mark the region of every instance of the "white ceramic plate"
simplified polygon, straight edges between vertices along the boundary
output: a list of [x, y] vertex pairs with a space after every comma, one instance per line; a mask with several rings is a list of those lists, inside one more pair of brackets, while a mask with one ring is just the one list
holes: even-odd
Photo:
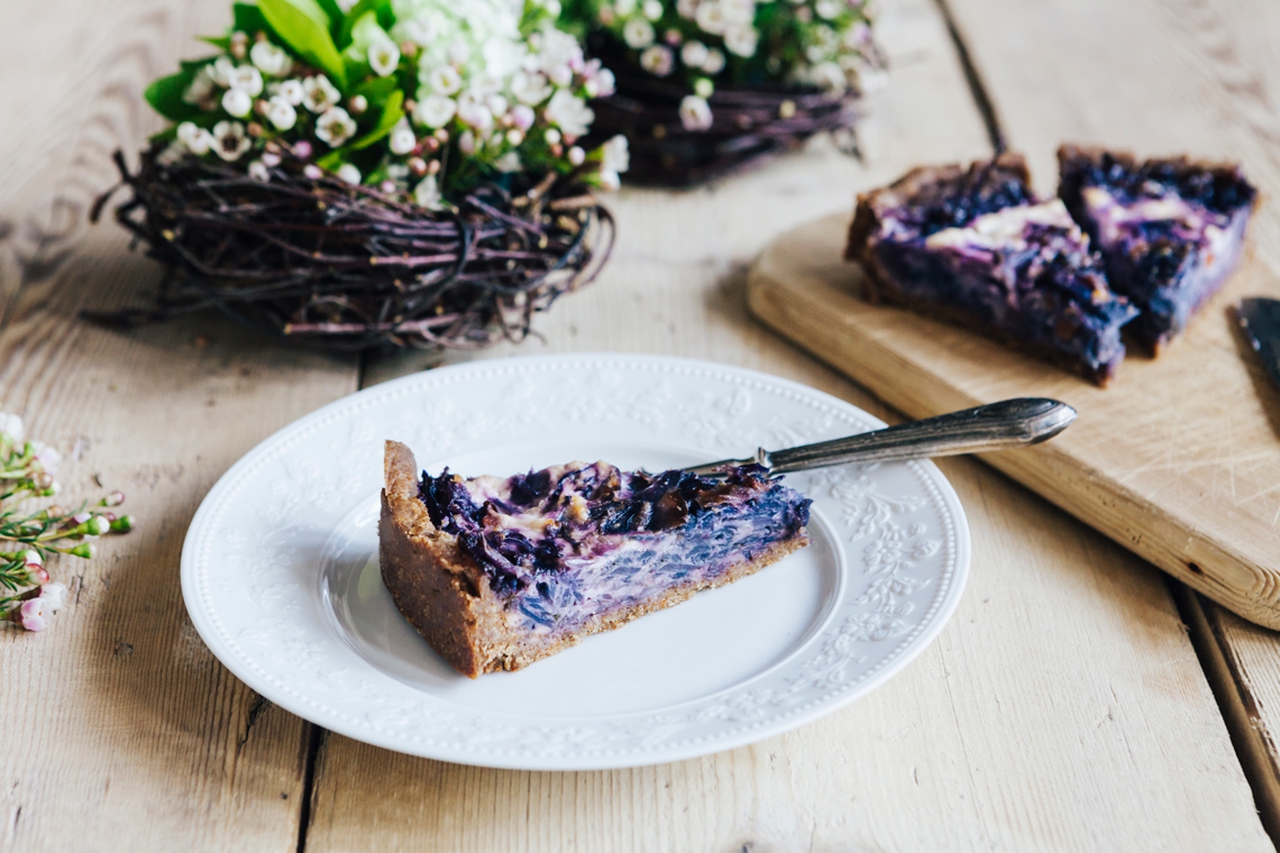
[[481, 361], [410, 376], [340, 399], [274, 434], [233, 466], [210, 491], [191, 524], [182, 555], [182, 591], [194, 625], [215, 655], [244, 682], [271, 701], [332, 731], [390, 749], [455, 762], [508, 768], [557, 770], [623, 767], [685, 759], [754, 742], [813, 720], [872, 690], [908, 664], [940, 631], [961, 596], [970, 560], [968, 532], [960, 501], [936, 467], [927, 462], [835, 468], [787, 476], [788, 483], [813, 497], [811, 545], [751, 577], [602, 635], [519, 672], [490, 674], [473, 681], [456, 674], [401, 617], [379, 579], [377, 527], [383, 439], [404, 440], [432, 473], [446, 465], [463, 475], [507, 474], [580, 458], [656, 470], [836, 437], [884, 425], [838, 398], [776, 377], [713, 363], [641, 355], [578, 354]]

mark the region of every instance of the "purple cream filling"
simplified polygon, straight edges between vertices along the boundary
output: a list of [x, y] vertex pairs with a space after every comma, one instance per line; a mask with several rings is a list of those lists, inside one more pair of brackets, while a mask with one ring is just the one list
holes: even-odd
[[592, 618], [654, 598], [675, 587], [708, 582], [783, 541], [802, 537], [811, 502], [755, 466], [734, 469], [725, 480], [713, 480], [677, 470], [654, 474], [622, 471], [604, 462], [591, 464], [571, 463], [508, 478], [484, 477], [465, 479], [445, 471], [435, 478], [424, 473], [419, 492], [436, 527], [456, 538], [459, 547], [485, 571], [492, 589], [507, 601], [507, 616], [526, 631], [574, 631]]

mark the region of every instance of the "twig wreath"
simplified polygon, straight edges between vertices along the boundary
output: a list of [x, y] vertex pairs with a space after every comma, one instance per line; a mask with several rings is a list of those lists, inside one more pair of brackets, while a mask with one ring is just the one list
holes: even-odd
[[873, 0], [568, 0], [563, 24], [586, 34], [588, 51], [616, 75], [617, 95], [592, 105], [597, 112], [593, 136], [625, 135], [631, 143], [630, 181], [655, 185], [688, 186], [754, 165], [798, 146], [813, 134], [825, 131], [836, 133], [845, 147], [857, 147], [852, 135], [859, 98], [883, 85], [885, 62], [871, 35], [877, 12]]
[[[133, 193], [115, 214], [170, 271], [153, 306], [92, 316], [99, 321], [132, 325], [212, 306], [256, 327], [341, 348], [384, 346], [471, 348], [528, 334], [532, 314], [595, 277], [612, 246], [613, 221], [594, 191], [616, 188], [629, 160], [625, 137], [586, 144], [595, 112], [586, 102], [612, 95], [615, 77], [597, 60], [587, 61], [576, 38], [557, 28], [558, 0], [262, 0], [237, 4], [228, 36], [203, 40], [221, 51], [150, 85], [145, 97], [173, 125], [153, 139], [135, 172], [117, 155], [122, 181]], [[92, 212], [96, 220], [110, 192]]]

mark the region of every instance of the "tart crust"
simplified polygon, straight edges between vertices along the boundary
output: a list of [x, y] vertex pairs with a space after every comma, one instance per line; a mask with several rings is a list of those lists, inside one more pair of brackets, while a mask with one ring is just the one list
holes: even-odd
[[684, 601], [700, 591], [724, 585], [751, 574], [809, 543], [805, 534], [772, 545], [751, 559], [733, 566], [714, 579], [696, 581], [671, 587], [659, 596], [594, 617], [579, 630], [569, 633], [535, 634], [512, 627], [505, 617], [504, 601], [492, 590], [485, 572], [458, 546], [455, 536], [435, 527], [418, 493], [419, 483], [415, 458], [407, 446], [387, 440], [384, 461], [385, 486], [382, 494], [379, 530], [381, 575], [399, 610], [432, 647], [460, 673], [471, 678], [499, 670], [517, 670], [580, 642], [586, 636], [617, 628], [638, 617]]

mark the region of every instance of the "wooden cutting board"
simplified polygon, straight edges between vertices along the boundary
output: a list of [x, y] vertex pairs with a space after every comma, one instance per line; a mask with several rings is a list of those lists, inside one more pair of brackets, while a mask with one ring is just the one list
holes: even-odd
[[915, 419], [1016, 396], [1048, 396], [1066, 401], [1080, 412], [1079, 420], [1060, 437], [1036, 447], [983, 455], [986, 461], [1171, 574], [1248, 619], [1277, 630], [1280, 626], [1280, 395], [1238, 331], [1231, 306], [1244, 295], [1280, 295], [1280, 283], [1249, 258], [1224, 291], [1203, 308], [1185, 335], [1154, 360], [1131, 355], [1105, 390], [960, 328], [929, 320], [897, 308], [870, 305], [857, 298], [862, 271], [841, 257], [850, 215], [835, 215], [794, 229], [774, 241], [755, 262], [749, 275], [749, 307], [756, 317]]

